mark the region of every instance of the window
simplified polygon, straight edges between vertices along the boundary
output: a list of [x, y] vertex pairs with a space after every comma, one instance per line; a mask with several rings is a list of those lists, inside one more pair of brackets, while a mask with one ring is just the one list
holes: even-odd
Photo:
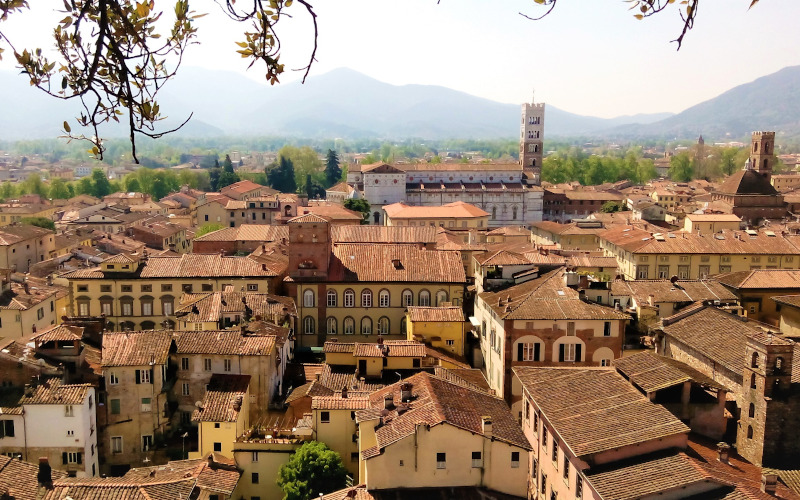
[[364, 317], [361, 321], [361, 334], [365, 335], [369, 335], [372, 334], [372, 319], [368, 317]]
[[335, 317], [329, 317], [326, 321], [326, 331], [328, 335], [336, 335], [337, 333], [337, 321]]
[[344, 307], [354, 307], [354, 306], [355, 300], [354, 302], [355, 295], [354, 291], [350, 289], [344, 291]]
[[554, 463], [555, 468], [557, 469], [558, 449], [558, 443], [554, 438], [552, 448], [552, 454], [551, 458]]
[[419, 306], [430, 306], [431, 302], [431, 298], [430, 293], [428, 290], [422, 290], [419, 294]]
[[214, 442], [213, 445], [213, 450], [216, 452], [220, 452], [222, 451], [222, 447], [220, 442]]
[[101, 285], [100, 287], [100, 291], [104, 293], [110, 293], [112, 288], [111, 285]]
[[162, 306], [162, 311], [165, 316], [169, 316], [173, 315], [174, 305], [174, 298], [170, 296], [166, 296], [161, 298]]
[[640, 279], [648, 279], [649, 270], [649, 266], [637, 266], [637, 278]]
[[402, 291], [402, 305], [405, 307], [412, 306], [413, 304], [413, 291], [407, 289]]
[[189, 383], [182, 383], [182, 392], [181, 392], [183, 396], [189, 396], [190, 394], [190, 387]]
[[541, 486], [541, 494], [544, 495], [546, 494], [546, 487], [547, 487], [546, 483], [547, 479], [547, 475], [544, 473], [542, 473]]
[[189, 358], [187, 357], [182, 357], [181, 360], [181, 370], [189, 370], [190, 368]]
[[88, 292], [88, 285], [77, 285], [77, 291], [80, 292]]
[[758, 368], [759, 366], [759, 355], [756, 351], [752, 354], [751, 361], [751, 367], [754, 368]]
[[337, 305], [337, 294], [335, 290], [328, 290], [327, 295], [327, 306], [330, 307], [336, 307]]
[[121, 314], [124, 316], [132, 316], [133, 314], [133, 304], [131, 300], [130, 299], [128, 300], [124, 300], [126, 301], [121, 300], [121, 306], [122, 310]]
[[547, 447], [548, 439], [548, 433], [547, 428], [543, 426], [542, 431], [542, 447], [545, 448]]
[[447, 292], [443, 290], [439, 290], [436, 294], [436, 305], [438, 306], [442, 306], [445, 301], [446, 303], [448, 299], [448, 295]]
[[379, 293], [379, 306], [382, 307], [390, 307], [390, 295], [388, 290], [381, 290]]
[[224, 359], [223, 362], [223, 371], [228, 372], [230, 372], [232, 368], [232, 364], [230, 359]]
[[204, 361], [204, 371], [208, 371], [208, 372], [212, 371], [212, 360], [209, 358], [204, 358], [203, 363]]
[[436, 468], [439, 469], [446, 469], [446, 453], [436, 453]]
[[537, 361], [539, 356], [540, 344], [535, 342], [529, 343], [519, 343], [517, 348], [518, 350], [518, 361]]
[[118, 375], [114, 372], [110, 372], [109, 377], [109, 384], [111, 385], [115, 385], [119, 384], [119, 380]]
[[136, 370], [136, 384], [148, 384], [152, 383], [151, 380], [151, 371], [146, 369]]
[[146, 413], [151, 412], [152, 408], [151, 403], [151, 398], [141, 398], [141, 412]]
[[455, 343], [456, 342], [452, 339], [447, 339], [445, 340], [446, 346], [450, 347], [454, 347]]
[[514, 468], [519, 468], [520, 458], [520, 453], [515, 451], [516, 452], [511, 452], [511, 467]]
[[303, 321], [303, 330], [304, 334], [315, 334], [315, 322], [314, 318], [310, 316], [306, 316]]
[[114, 436], [112, 437], [111, 438], [111, 445], [112, 453], [118, 454], [123, 452], [123, 444], [122, 437], [120, 436]]
[[472, 452], [471, 457], [472, 455], [472, 468], [478, 468], [482, 467], [483, 463], [482, 462], [482, 453], [480, 452]]
[[361, 296], [361, 307], [367, 308], [372, 307], [372, 294], [371, 290], [367, 289], [366, 289], [362, 291]]
[[321, 411], [320, 414], [320, 422], [323, 423], [329, 423], [330, 421], [330, 412], [328, 411]]
[[120, 399], [111, 399], [109, 401], [111, 414], [120, 414], [121, 410], [121, 403]]
[[112, 302], [108, 300], [101, 299], [100, 308], [102, 316], [103, 315], [108, 316], [112, 316], [113, 314]]
[[148, 284], [149, 285], [141, 285], [141, 289], [140, 287], [141, 292], [152, 292], [152, 285]]
[[381, 317], [378, 321], [378, 334], [381, 335], [388, 335], [389, 333], [389, 329], [390, 323], [388, 318], [386, 317]]
[[121, 292], [126, 293], [132, 293], [132, 285], [121, 285]]
[[606, 321], [604, 324], [603, 336], [607, 337], [611, 336], [611, 322]]
[[74, 409], [72, 405], [66, 405], [64, 408], [65, 412], [65, 414], [64, 412], [65, 417], [74, 417]]
[[252, 473], [251, 474], [251, 483], [254, 484], [259, 484], [259, 474], [254, 472]]
[[747, 433], [747, 437], [748, 439], [752, 439], [753, 437], [753, 428], [752, 426], [748, 426]]
[[0, 438], [9, 437], [15, 437], [14, 420], [2, 420], [0, 423]]
[[308, 289], [304, 291], [303, 296], [303, 303], [304, 307], [315, 307], [315, 295], [313, 290]]
[[142, 316], [153, 316], [153, 301], [152, 297], [141, 297], [141, 312]]
[[756, 375], [757, 374], [753, 373], [751, 375], [750, 387], [754, 389], [757, 387], [757, 382]]
[[251, 455], [251, 462], [258, 462], [259, 460], [259, 452], [255, 451], [253, 451]]
[[568, 480], [569, 476], [569, 470], [570, 464], [568, 456], [567, 457], [566, 452], [563, 457], [563, 478]]
[[748, 415], [750, 418], [754, 418], [755, 416], [755, 406], [752, 402], [751, 404], [750, 402], [749, 407]]
[[343, 326], [344, 334], [346, 335], [350, 335], [354, 334], [355, 327], [355, 323], [354, 319], [350, 317], [346, 317], [343, 322]]
[[581, 345], [579, 344], [570, 343], [568, 344], [564, 343], [559, 346], [559, 362], [573, 362], [580, 361], [581, 351]]
[[247, 290], [250, 291], [257, 292], [259, 287], [259, 285], [257, 284], [247, 284]]
[[143, 435], [142, 438], [142, 449], [143, 451], [147, 451], [151, 449], [153, 445], [153, 436], [151, 435]]
[[583, 487], [583, 483], [582, 478], [581, 476], [576, 474], [576, 499], [582, 499]]
[[161, 291], [164, 292], [171, 292], [172, 290], [172, 284], [162, 284], [161, 287]]

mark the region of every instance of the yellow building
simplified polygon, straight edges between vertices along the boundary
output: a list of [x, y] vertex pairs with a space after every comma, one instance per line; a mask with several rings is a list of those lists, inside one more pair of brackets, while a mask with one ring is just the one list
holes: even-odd
[[776, 304], [779, 316], [779, 327], [781, 332], [786, 336], [795, 340], [800, 338], [800, 295], [782, 295], [780, 296], [773, 296], [772, 299]]
[[53, 231], [35, 226], [25, 224], [15, 225], [4, 225], [0, 231], [0, 268], [9, 269], [15, 272], [28, 272], [31, 265], [54, 257], [56, 248]]
[[197, 225], [201, 227], [206, 224], [219, 224], [228, 228], [228, 212], [226, 208], [227, 203], [233, 199], [226, 196], [212, 193], [208, 195], [202, 203], [198, 203], [196, 210]]
[[674, 210], [680, 205], [686, 204], [691, 199], [692, 195], [688, 192], [665, 190], [667, 189], [657, 189], [651, 193], [651, 197], [657, 205], [668, 210]]
[[0, 331], [3, 337], [10, 338], [27, 338], [36, 333], [41, 332], [52, 326], [61, 322], [60, 318], [67, 313], [66, 307], [68, 300], [68, 295], [63, 287], [46, 285], [42, 280], [31, 278], [22, 283], [12, 282], [9, 270], [3, 270], [0, 285]]
[[330, 396], [316, 396], [312, 398], [312, 426], [314, 439], [324, 443], [332, 450], [340, 454], [345, 467], [354, 478], [358, 478], [359, 470], [359, 459], [358, 426], [354, 417], [356, 411], [369, 408], [369, 399], [365, 393], [351, 394], [345, 386], [340, 393], [336, 393]]
[[702, 279], [716, 274], [759, 269], [796, 269], [800, 267], [800, 251], [793, 238], [767, 229], [738, 231], [722, 230], [716, 233], [691, 233], [683, 231], [656, 233], [627, 226], [620, 226], [600, 233], [600, 244], [606, 256], [616, 257], [618, 264], [618, 272], [628, 279], [668, 279], [675, 275], [680, 279]]
[[741, 218], [734, 214], [687, 214], [684, 220], [684, 231], [689, 232], [701, 232], [714, 233], [724, 229], [732, 231], [740, 229], [742, 221]]
[[101, 435], [108, 471], [115, 475], [125, 472], [130, 466], [141, 464], [145, 458], [153, 460], [154, 446], [169, 427], [171, 417], [167, 403], [167, 393], [164, 389], [168, 382], [169, 353], [174, 347], [171, 332], [163, 331], [144, 332], [104, 333], [102, 343], [102, 359], [101, 363], [106, 390], [106, 425]]
[[5, 226], [20, 221], [24, 218], [36, 218], [40, 217], [52, 220], [55, 213], [60, 207], [54, 205], [50, 205], [30, 203], [12, 203], [0, 205], [0, 226]]
[[455, 230], [484, 229], [488, 227], [489, 213], [473, 205], [461, 201], [457, 201], [439, 206], [410, 206], [400, 202], [384, 206], [385, 218], [385, 226], [437, 226]]
[[481, 487], [520, 497], [526, 496], [531, 445], [503, 400], [485, 392], [450, 382], [424, 372], [370, 394], [368, 408], [355, 412], [360, 456], [359, 483], [364, 483], [369, 490], [401, 488]]
[[415, 306], [408, 308], [406, 319], [408, 326], [408, 340], [412, 340], [427, 343], [434, 347], [446, 350], [460, 357], [464, 356], [465, 321], [462, 308], [454, 306], [432, 307], [419, 307]]
[[250, 375], [213, 374], [211, 378], [206, 392], [201, 404], [195, 411], [192, 417], [193, 421], [198, 422], [198, 453], [190, 453], [190, 458], [197, 458], [212, 452], [220, 453], [225, 456], [233, 456], [234, 446], [238, 437], [243, 435], [245, 430], [249, 428], [249, 389]]
[[326, 342], [324, 346], [324, 352], [326, 356], [326, 363], [330, 365], [347, 366], [356, 367], [356, 377], [375, 378], [383, 378], [384, 371], [391, 372], [402, 370], [417, 370], [422, 368], [424, 358], [426, 358], [426, 346], [419, 342], [403, 340], [393, 341], [384, 341], [379, 336], [378, 343], [360, 343]]
[[291, 251], [289, 257], [290, 295], [296, 298], [299, 322], [298, 346], [303, 347], [321, 346], [327, 340], [337, 339], [345, 343], [356, 338], [368, 341], [375, 335], [382, 335], [393, 341], [407, 338], [405, 311], [408, 306], [419, 305], [423, 306], [440, 305], [447, 302], [457, 306], [462, 304], [466, 279], [460, 255], [453, 251], [433, 251], [407, 244], [331, 244], [330, 226], [327, 220], [311, 213], [289, 220], [289, 242]]
[[140, 329], [149, 330], [159, 326], [175, 327], [175, 311], [182, 293], [211, 292], [224, 290], [226, 286], [251, 292], [269, 292], [278, 283], [279, 273], [249, 257], [229, 257], [216, 254], [184, 254], [178, 257], [133, 255], [120, 254], [103, 261], [99, 267], [75, 270], [61, 276], [69, 281], [72, 298], [72, 315], [85, 316], [106, 315], [109, 329], [130, 330]]
[[539, 246], [557, 245], [566, 250], [596, 251], [599, 246], [599, 240], [597, 235], [605, 230], [604, 223], [598, 220], [584, 220], [565, 224], [551, 221], [543, 221], [531, 223], [531, 241]]

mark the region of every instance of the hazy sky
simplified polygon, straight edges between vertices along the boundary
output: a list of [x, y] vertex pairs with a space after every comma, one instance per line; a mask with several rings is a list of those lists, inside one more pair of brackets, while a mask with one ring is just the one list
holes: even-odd
[[[545, 101], [570, 112], [606, 117], [628, 114], [668, 111], [677, 112], [732, 88], [791, 65], [800, 64], [800, 0], [763, 0], [748, 12], [749, 0], [703, 0], [695, 27], [686, 37], [680, 52], [672, 42], [682, 28], [677, 7], [641, 22], [634, 19], [625, 2], [618, 0], [563, 0], [547, 18], [533, 22], [518, 15], [521, 10], [533, 16], [545, 12], [531, 0], [419, 0], [311, 0], [319, 16], [320, 44], [312, 75], [346, 66], [385, 82], [399, 85], [412, 83], [441, 85], [501, 102], [516, 103], [528, 101], [535, 87], [537, 101]], [[184, 62], [188, 65], [245, 72], [247, 63], [234, 52], [243, 27], [223, 17], [215, 3], [207, 0], [191, 2], [194, 10], [211, 14], [198, 21], [201, 45], [192, 47]], [[298, 3], [294, 5], [296, 16], [282, 33], [285, 50], [282, 60], [288, 68], [303, 67], [310, 52], [311, 26]], [[2, 29], [30, 45], [42, 44], [48, 22], [57, 15], [41, 11], [9, 21]], [[263, 82], [263, 72], [257, 65], [245, 73], [250, 77]], [[299, 78], [298, 72], [284, 75], [283, 83]], [[156, 5], [169, 11], [170, 2], [156, 0]], [[7, 57], [0, 68], [12, 67]]]

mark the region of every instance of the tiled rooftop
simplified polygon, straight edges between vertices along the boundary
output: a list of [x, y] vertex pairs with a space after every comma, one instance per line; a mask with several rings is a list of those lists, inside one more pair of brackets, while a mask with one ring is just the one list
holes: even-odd
[[411, 322], [464, 322], [464, 317], [463, 308], [456, 306], [436, 307], [414, 306], [409, 306], [407, 309], [409, 313], [409, 317]]
[[438, 251], [421, 249], [411, 245], [390, 245], [336, 244], [333, 248], [334, 257], [331, 261], [328, 275], [329, 281], [366, 282], [412, 282], [445, 283], [464, 283], [466, 278], [460, 253], [452, 251]]
[[213, 374], [211, 378], [206, 392], [200, 406], [193, 413], [191, 420], [201, 422], [236, 422], [244, 404], [244, 400], [247, 396], [250, 379], [250, 375]]
[[727, 389], [713, 380], [692, 367], [671, 358], [658, 355], [651, 351], [645, 351], [633, 355], [617, 359], [613, 363], [614, 367], [633, 383], [647, 393], [682, 384], [687, 381], [692, 381], [702, 386], [714, 389]]
[[265, 356], [271, 354], [275, 345], [276, 337], [271, 335], [254, 336], [250, 335], [242, 335], [238, 329], [219, 331], [174, 331], [174, 338], [178, 354], [208, 354], [250, 356]]
[[106, 367], [117, 366], [146, 366], [151, 364], [166, 365], [173, 340], [171, 331], [146, 331], [144, 332], [134, 332], [104, 333], [102, 343], [102, 366]]

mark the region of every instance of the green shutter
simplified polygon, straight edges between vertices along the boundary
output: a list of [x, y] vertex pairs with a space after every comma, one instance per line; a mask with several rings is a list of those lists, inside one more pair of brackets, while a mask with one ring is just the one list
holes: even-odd
[[120, 414], [121, 410], [120, 406], [120, 400], [118, 399], [111, 399], [110, 402], [111, 414]]

